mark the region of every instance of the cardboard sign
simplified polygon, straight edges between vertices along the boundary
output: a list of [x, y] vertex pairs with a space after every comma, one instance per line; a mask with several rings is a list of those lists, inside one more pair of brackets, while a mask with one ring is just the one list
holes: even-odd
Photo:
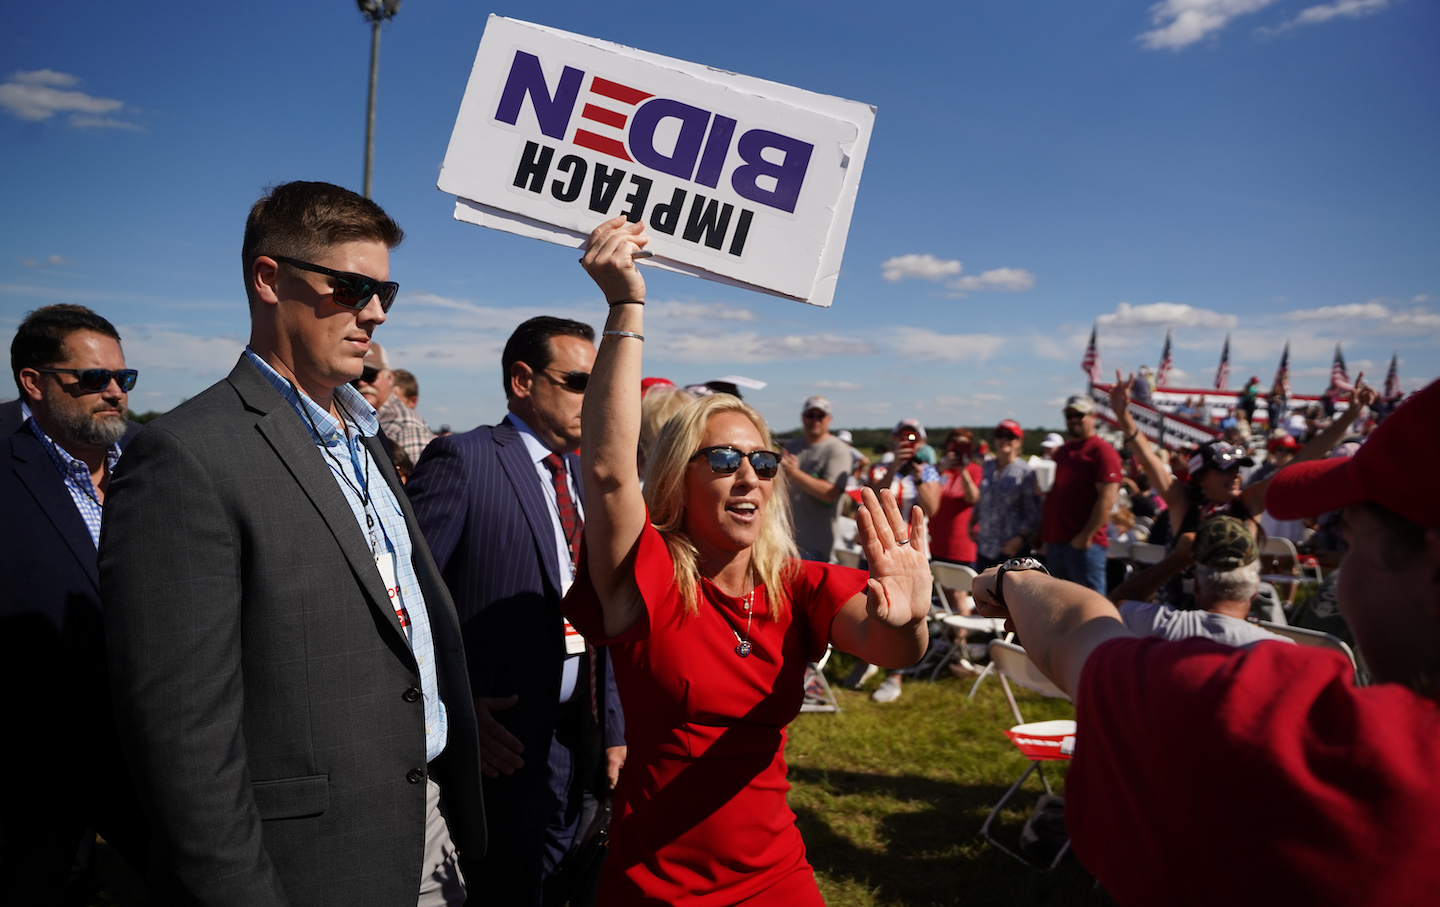
[[646, 222], [654, 257], [642, 263], [827, 307], [831, 303], [875, 113], [869, 106], [493, 15], [487, 23], [438, 182], [439, 189], [457, 196], [456, 219], [578, 248], [597, 224], [618, 215]]

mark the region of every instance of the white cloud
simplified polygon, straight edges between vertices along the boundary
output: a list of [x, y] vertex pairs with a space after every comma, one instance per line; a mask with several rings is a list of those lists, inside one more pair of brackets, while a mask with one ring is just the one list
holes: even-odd
[[1337, 0], [1334, 2], [1310, 7], [1301, 11], [1293, 20], [1280, 27], [1283, 29], [1306, 25], [1320, 24], [1338, 18], [1359, 18], [1380, 12], [1390, 7], [1390, 0]]
[[43, 260], [38, 260], [26, 257], [19, 257], [16, 259], [19, 264], [26, 267], [39, 269], [65, 267], [73, 264], [73, 262], [58, 254], [53, 254]]
[[1276, 0], [1163, 0], [1150, 7], [1150, 17], [1153, 28], [1136, 37], [1146, 48], [1154, 50], [1180, 50], [1220, 31], [1236, 18], [1253, 13], [1273, 4]]
[[77, 128], [119, 128], [137, 131], [140, 127], [112, 116], [123, 111], [126, 105], [120, 100], [93, 96], [70, 88], [81, 83], [74, 75], [47, 70], [15, 72], [6, 82], [0, 84], [0, 109], [23, 121], [38, 122], [50, 119], [57, 114], [69, 114], [68, 122]]
[[1302, 321], [1349, 319], [1382, 319], [1390, 316], [1390, 310], [1384, 305], [1374, 301], [1363, 303], [1328, 306], [1293, 311], [1284, 315], [1287, 320]]
[[228, 373], [238, 359], [246, 344], [246, 338], [239, 336], [200, 336], [172, 328], [137, 325], [118, 326], [127, 362], [148, 371], [175, 371], [203, 376], [218, 377]]
[[858, 391], [864, 389], [864, 385], [854, 382], [839, 380], [820, 380], [811, 382], [806, 386], [818, 389], [836, 391]]
[[1287, 320], [1301, 322], [1331, 322], [1340, 321], [1367, 322], [1364, 326], [1386, 332], [1411, 333], [1432, 332], [1440, 328], [1440, 314], [1420, 306], [1409, 309], [1393, 309], [1375, 299], [1367, 302], [1323, 307], [1293, 311], [1282, 316]]
[[1431, 297], [1426, 294], [1417, 294], [1411, 298], [1411, 302], [1419, 304], [1423, 303], [1427, 303], [1431, 301]]
[[1005, 267], [985, 271], [978, 275], [960, 276], [964, 267], [959, 260], [938, 258], [929, 254], [910, 254], [891, 258], [882, 263], [882, 278], [889, 282], [913, 279], [932, 281], [946, 280], [946, 286], [958, 297], [970, 292], [990, 290], [1013, 291], [1027, 290], [1034, 286], [1035, 278], [1031, 273], [1023, 269]]
[[752, 310], [719, 302], [709, 303], [685, 302], [650, 302], [645, 306], [647, 318], [662, 317], [683, 320], [708, 321], [727, 321], [754, 322], [758, 318]]
[[1117, 305], [1115, 312], [1099, 316], [1097, 320], [1102, 327], [1150, 327], [1154, 326], [1183, 327], [1234, 328], [1238, 323], [1237, 317], [1180, 303], [1160, 302], [1133, 306], [1128, 303], [1122, 302]]
[[831, 334], [789, 335], [762, 335], [757, 332], [657, 333], [647, 338], [647, 346], [655, 361], [679, 362], [689, 364], [726, 362], [745, 363], [818, 358], [837, 356], [850, 357], [871, 355], [876, 350], [870, 341]]
[[1034, 275], [1023, 269], [999, 268], [986, 271], [978, 275], [963, 276], [947, 282], [948, 287], [962, 294], [966, 292], [984, 290], [1021, 291], [1032, 288], [1035, 282]]
[[959, 260], [943, 260], [929, 254], [908, 254], [891, 258], [882, 263], [882, 277], [889, 282], [896, 282], [906, 279], [916, 279], [935, 281], [960, 274], [963, 267]]
[[970, 334], [942, 334], [928, 329], [908, 327], [899, 327], [891, 331], [892, 345], [905, 358], [983, 363], [1004, 344], [1005, 338], [992, 335]]

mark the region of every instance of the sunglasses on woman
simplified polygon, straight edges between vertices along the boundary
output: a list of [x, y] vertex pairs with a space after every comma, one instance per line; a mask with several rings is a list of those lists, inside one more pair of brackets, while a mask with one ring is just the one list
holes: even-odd
[[738, 472], [742, 460], [747, 459], [760, 479], [773, 479], [779, 470], [780, 454], [774, 451], [762, 449], [749, 452], [743, 452], [731, 446], [715, 446], [701, 449], [691, 459], [706, 456], [711, 473], [718, 475], [730, 475]]
[[398, 292], [399, 283], [392, 281], [380, 281], [359, 273], [339, 271], [284, 256], [272, 256], [275, 260], [299, 269], [325, 275], [334, 279], [332, 300], [338, 305], [356, 311], [363, 310], [372, 297], [379, 296], [383, 311], [388, 313]]
[[134, 369], [113, 370], [101, 369], [35, 368], [37, 372], [49, 374], [69, 374], [77, 377], [79, 390], [91, 393], [104, 392], [112, 380], [116, 381], [121, 391], [128, 392], [134, 388], [139, 372]]

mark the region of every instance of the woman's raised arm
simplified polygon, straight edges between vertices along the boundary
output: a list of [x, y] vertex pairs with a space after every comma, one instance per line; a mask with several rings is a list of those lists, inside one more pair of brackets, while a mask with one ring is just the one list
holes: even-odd
[[640, 432], [644, 280], [634, 264], [634, 257], [648, 241], [643, 223], [630, 223], [618, 216], [600, 225], [590, 236], [581, 264], [603, 292], [610, 307], [587, 389], [582, 416], [582, 476], [585, 494], [585, 538], [590, 579], [603, 606], [606, 636], [618, 635], [633, 624], [643, 611], [630, 557], [645, 525], [646, 513], [636, 466], [636, 452]]

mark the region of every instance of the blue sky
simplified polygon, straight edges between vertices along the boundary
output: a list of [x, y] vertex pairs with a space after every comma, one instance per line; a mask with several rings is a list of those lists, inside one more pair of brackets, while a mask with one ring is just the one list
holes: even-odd
[[[1079, 362], [1094, 321], [1106, 370], [1156, 364], [1167, 327], [1175, 332], [1176, 383], [1210, 384], [1226, 332], [1232, 334], [1232, 387], [1255, 373], [1268, 383], [1289, 337], [1296, 390], [1320, 392], [1338, 341], [1351, 367], [1379, 381], [1395, 351], [1406, 391], [1440, 376], [1440, 5], [1426, 0], [1166, 0], [1162, 3], [985, 0], [895, 5], [786, 2], [625, 6], [408, 0], [382, 36], [374, 196], [408, 232], [390, 264], [402, 294], [376, 337], [420, 379], [425, 417], [464, 430], [503, 415], [498, 351], [517, 322], [542, 311], [601, 323], [602, 306], [570, 250], [453, 221], [453, 199], [434, 187], [487, 13], [497, 13], [875, 105], [878, 113], [833, 309], [821, 309], [651, 270], [645, 370], [687, 384], [738, 372], [770, 383], [750, 398], [779, 430], [797, 426], [801, 399], [820, 392], [834, 400], [837, 426], [882, 426], [911, 415], [931, 424], [1056, 424], [1063, 397], [1084, 388]], [[119, 326], [130, 365], [142, 370], [132, 409], [167, 409], [224, 376], [249, 336], [238, 255], [245, 214], [264, 185], [299, 178], [361, 187], [370, 30], [351, 1], [121, 4], [77, 1], [7, 5], [0, 58], [0, 343], [32, 307], [65, 300], [92, 306]]]

